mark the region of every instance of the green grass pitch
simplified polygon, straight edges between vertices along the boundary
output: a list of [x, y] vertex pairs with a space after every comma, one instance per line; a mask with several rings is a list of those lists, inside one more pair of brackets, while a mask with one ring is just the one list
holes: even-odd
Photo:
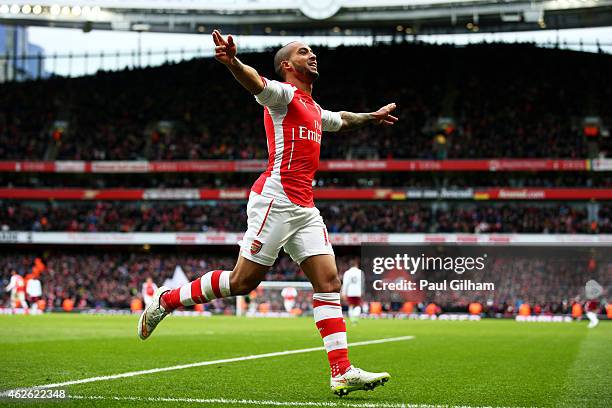
[[[89, 398], [29, 403], [46, 406], [143, 406], [247, 406], [245, 399], [258, 406], [281, 406], [287, 402], [300, 402], [296, 406], [348, 406], [393, 407], [412, 404], [426, 408], [436, 406], [503, 407], [612, 407], [612, 323], [603, 322], [595, 330], [588, 330], [585, 323], [519, 323], [512, 321], [449, 322], [443, 321], [361, 320], [357, 326], [348, 325], [349, 342], [354, 342], [409, 335], [416, 336], [412, 340], [356, 347], [349, 352], [353, 364], [371, 371], [384, 370], [392, 374], [391, 382], [373, 392], [355, 392], [342, 399], [330, 394], [327, 361], [323, 351], [211, 365], [103, 381], [97, 381], [63, 387], [69, 395]], [[137, 316], [95, 316], [58, 314], [38, 316], [0, 316], [0, 360], [2, 364], [0, 388], [4, 390], [212, 360], [321, 346], [322, 342], [311, 318], [281, 319], [254, 319], [230, 317], [168, 317], [148, 341], [142, 342], [136, 335]], [[21, 406], [14, 400], [2, 399], [0, 406]]]

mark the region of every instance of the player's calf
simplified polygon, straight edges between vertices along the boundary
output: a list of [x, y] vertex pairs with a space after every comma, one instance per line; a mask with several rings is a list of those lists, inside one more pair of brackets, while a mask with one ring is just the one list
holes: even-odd
[[176, 289], [173, 289], [163, 294], [161, 298], [161, 304], [164, 308], [168, 312], [183, 306], [191, 306], [195, 304], [207, 303], [215, 299], [230, 296], [230, 277], [231, 271], [226, 271], [216, 270], [207, 273], [201, 277]]

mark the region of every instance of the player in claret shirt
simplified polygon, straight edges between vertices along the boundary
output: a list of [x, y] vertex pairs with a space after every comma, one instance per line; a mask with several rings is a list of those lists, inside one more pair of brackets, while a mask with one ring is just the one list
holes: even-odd
[[351, 323], [356, 324], [358, 321], [362, 311], [361, 307], [364, 284], [365, 281], [363, 271], [359, 267], [359, 263], [357, 259], [353, 259], [350, 264], [351, 266], [343, 275], [341, 293], [348, 305], [348, 315]]
[[156, 293], [153, 302], [142, 314], [138, 327], [139, 337], [146, 339], [165, 316], [178, 307], [208, 302], [216, 298], [247, 294], [259, 285], [276, 259], [281, 247], [299, 264], [314, 288], [313, 307], [316, 325], [323, 339], [331, 370], [330, 384], [333, 392], [341, 396], [353, 391], [372, 389], [388, 380], [389, 373], [370, 373], [352, 366], [348, 357], [346, 330], [340, 303], [340, 284], [333, 251], [325, 225], [318, 209], [314, 206], [312, 184], [318, 166], [323, 133], [355, 129], [368, 124], [393, 125], [398, 119], [390, 113], [396, 108], [393, 102], [372, 113], [333, 112], [323, 109], [312, 97], [313, 84], [319, 75], [316, 56], [308, 45], [295, 41], [283, 46], [274, 57], [274, 69], [284, 82], [262, 78], [255, 69], [242, 63], [236, 56], [237, 48], [231, 35], [224, 39], [216, 29], [212, 34], [215, 45], [216, 59], [227, 67], [239, 83], [255, 97], [256, 102], [262, 105], [269, 156], [267, 169], [252, 186], [247, 207], [248, 224], [237, 263], [232, 271], [212, 271], [174, 291], [162, 286]]
[[588, 328], [596, 328], [599, 324], [599, 320], [597, 315], [599, 310], [599, 300], [594, 298], [595, 299], [589, 299], [585, 304], [585, 313], [590, 322], [588, 325]]

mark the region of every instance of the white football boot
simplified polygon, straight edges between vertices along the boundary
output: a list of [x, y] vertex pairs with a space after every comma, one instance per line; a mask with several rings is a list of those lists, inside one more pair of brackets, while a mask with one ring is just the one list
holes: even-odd
[[331, 389], [333, 393], [341, 397], [351, 392], [359, 390], [374, 390], [378, 385], [383, 385], [390, 379], [390, 375], [386, 372], [378, 373], [373, 373], [365, 371], [355, 367], [351, 366], [343, 375], [331, 378], [330, 383]]
[[168, 287], [163, 286], [157, 289], [153, 297], [153, 300], [147, 308], [141, 314], [138, 324], [138, 335], [142, 340], [146, 340], [152, 333], [156, 327], [169, 313], [161, 306], [160, 301], [162, 294], [170, 290]]

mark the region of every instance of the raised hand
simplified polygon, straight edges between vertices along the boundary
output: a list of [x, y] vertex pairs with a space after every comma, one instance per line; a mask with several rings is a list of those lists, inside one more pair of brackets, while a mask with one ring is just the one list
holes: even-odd
[[230, 64], [235, 57], [237, 52], [237, 48], [232, 36], [230, 35], [227, 36], [227, 40], [223, 38], [221, 34], [217, 29], [212, 32], [212, 37], [215, 44], [215, 59], [222, 63], [226, 65]]
[[374, 120], [376, 124], [381, 125], [392, 125], [399, 120], [398, 118], [390, 114], [396, 107], [396, 103], [391, 103], [382, 107], [376, 111], [371, 113], [370, 114]]

